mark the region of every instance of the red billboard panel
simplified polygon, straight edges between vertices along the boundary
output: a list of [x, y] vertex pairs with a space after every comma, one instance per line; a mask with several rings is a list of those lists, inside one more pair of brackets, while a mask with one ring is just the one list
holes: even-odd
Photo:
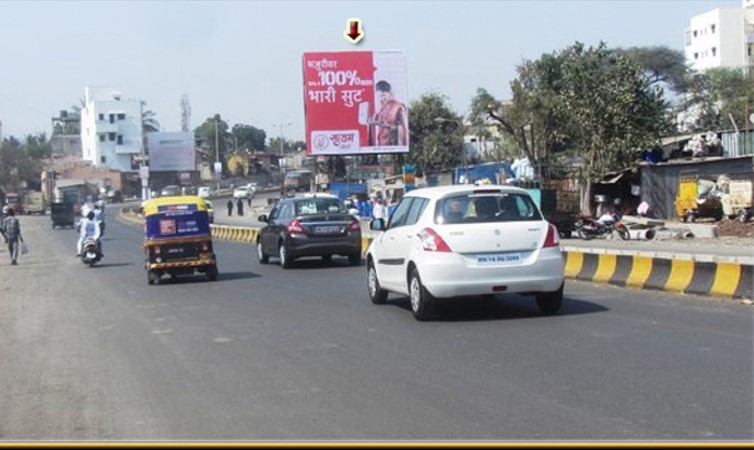
[[311, 156], [326, 155], [349, 155], [379, 153], [407, 153], [409, 148], [409, 137], [405, 53], [395, 51], [350, 51], [346, 52], [308, 52], [303, 54], [304, 97], [306, 124], [307, 155]]

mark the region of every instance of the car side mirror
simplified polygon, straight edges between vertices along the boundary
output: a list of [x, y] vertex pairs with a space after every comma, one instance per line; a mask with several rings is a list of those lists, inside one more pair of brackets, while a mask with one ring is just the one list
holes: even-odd
[[386, 223], [384, 219], [378, 218], [376, 219], [372, 219], [370, 222], [370, 229], [376, 231], [384, 231], [386, 228]]
[[259, 216], [258, 216], [257, 220], [260, 222], [267, 223], [268, 221], [268, 216], [264, 214]]

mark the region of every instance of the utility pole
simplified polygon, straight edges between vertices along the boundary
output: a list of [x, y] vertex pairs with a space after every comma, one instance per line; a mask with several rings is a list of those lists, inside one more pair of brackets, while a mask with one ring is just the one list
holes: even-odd
[[216, 188], [219, 192], [220, 186], [220, 181], [222, 173], [222, 168], [220, 168], [220, 171], [217, 170], [217, 165], [220, 161], [219, 154], [219, 149], [218, 126], [218, 121], [215, 117], [215, 152], [216, 156], [215, 167], [215, 175], [217, 180], [217, 184]]

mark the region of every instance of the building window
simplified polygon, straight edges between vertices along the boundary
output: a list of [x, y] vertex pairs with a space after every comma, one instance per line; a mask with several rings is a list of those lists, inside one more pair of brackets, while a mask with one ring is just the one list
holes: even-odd
[[716, 47], [712, 47], [711, 52], [712, 50], [712, 55], [713, 57], [716, 56]]
[[714, 24], [712, 24], [710, 28], [711, 28], [711, 33], [714, 34], [715, 32], [716, 25]]
[[115, 119], [115, 114], [110, 114], [109, 117], [109, 121], [112, 125], [114, 123]]
[[694, 54], [694, 58], [695, 60], [698, 59], [699, 55], [698, 52], [695, 52]]
[[103, 133], [99, 135], [99, 140], [100, 142], [104, 142], [106, 141], [106, 137], [104, 133]]
[[752, 47], [751, 44], [748, 48], [748, 56], [752, 56]]
[[103, 113], [99, 113], [98, 117], [100, 121], [104, 121], [105, 119], [105, 117]]
[[123, 145], [123, 135], [118, 135], [117, 138], [117, 145]]
[[107, 134], [109, 134], [109, 141], [115, 141], [116, 139], [116, 133], [112, 132], [111, 132]]
[[102, 164], [106, 163], [106, 158], [105, 156], [101, 156], [101, 163], [104, 163]]
[[117, 115], [117, 119], [120, 121], [121, 120], [125, 120], [125, 115], [124, 113], [120, 113]]
[[696, 38], [698, 34], [698, 31], [696, 30], [693, 31], [693, 36]]

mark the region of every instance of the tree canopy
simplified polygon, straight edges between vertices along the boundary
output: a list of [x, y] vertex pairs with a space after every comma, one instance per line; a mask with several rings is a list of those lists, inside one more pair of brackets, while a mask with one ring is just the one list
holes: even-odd
[[417, 174], [451, 168], [463, 160], [463, 139], [464, 125], [461, 117], [454, 112], [447, 103], [446, 96], [433, 92], [424, 94], [418, 99], [412, 102], [409, 107], [410, 147], [407, 162], [414, 164], [418, 167]]

